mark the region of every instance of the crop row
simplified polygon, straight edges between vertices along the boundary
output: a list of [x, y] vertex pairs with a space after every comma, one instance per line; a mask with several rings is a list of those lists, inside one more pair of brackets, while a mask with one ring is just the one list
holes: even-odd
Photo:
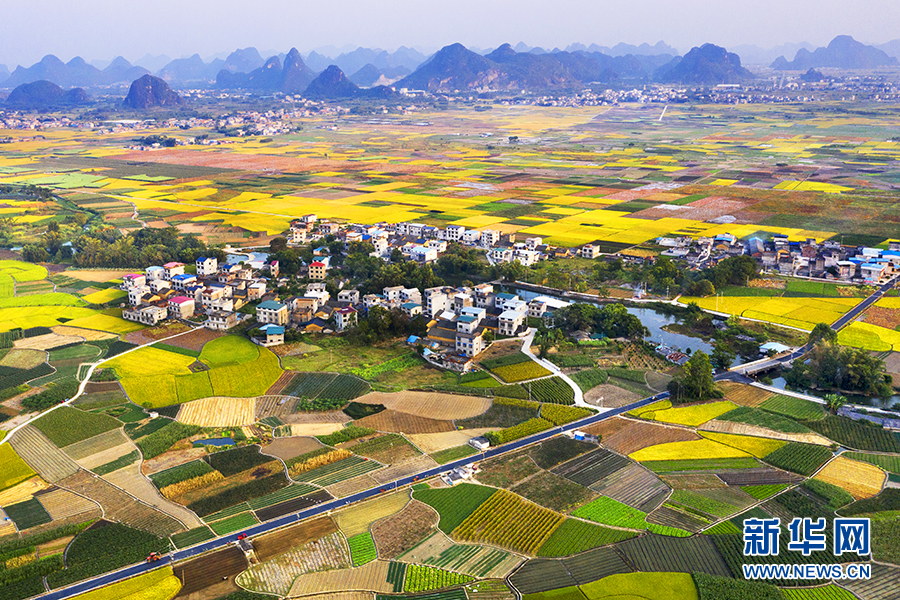
[[226, 477], [249, 470], [255, 467], [268, 463], [272, 461], [272, 457], [261, 454], [259, 446], [252, 445], [214, 453], [204, 457], [205, 461], [215, 470], [220, 472]]
[[456, 528], [452, 532], [453, 536], [464, 541], [482, 542], [500, 546], [524, 553], [533, 554], [549, 537], [553, 530], [561, 524], [565, 517], [553, 511], [528, 502], [516, 495], [505, 490], [499, 490], [480, 506]]
[[608, 374], [605, 370], [599, 369], [589, 369], [577, 372], [570, 375], [571, 379], [585, 392], [599, 385], [607, 383], [608, 378]]
[[569, 405], [574, 404], [574, 391], [564, 379], [555, 376], [548, 378], [542, 379], [529, 383], [530, 392], [533, 398], [542, 402], [549, 403]]
[[417, 592], [428, 591], [462, 584], [473, 580], [473, 577], [429, 566], [410, 564], [406, 570], [403, 590], [407, 592]]
[[498, 491], [493, 488], [467, 483], [461, 483], [450, 488], [442, 489], [427, 489], [417, 490], [412, 493], [414, 498], [431, 506], [440, 514], [440, 520], [438, 526], [444, 533], [450, 533], [471, 514]]
[[559, 557], [573, 555], [593, 548], [615, 543], [634, 536], [635, 534], [628, 532], [604, 527], [579, 520], [568, 518], [558, 527], [538, 550], [537, 555], [543, 557]]
[[202, 498], [190, 503], [187, 507], [202, 517], [257, 497], [268, 494], [289, 485], [282, 472], [272, 475], [251, 481], [222, 491], [216, 494]]
[[534, 361], [529, 361], [493, 368], [492, 372], [504, 381], [508, 383], [514, 383], [549, 376], [551, 372]]
[[562, 425], [580, 419], [584, 418], [592, 414], [591, 410], [579, 407], [564, 406], [556, 404], [545, 404], [541, 406], [540, 414], [540, 418], [547, 420], [556, 425]]
[[196, 434], [202, 429], [199, 426], [187, 425], [175, 421], [171, 421], [152, 433], [136, 441], [136, 443], [141, 450], [145, 460], [152, 458], [161, 454], [167, 450], [176, 443], [181, 440]]
[[328, 446], [332, 446], [375, 433], [374, 429], [352, 425], [328, 435], [316, 436], [319, 441]]
[[828, 415], [823, 419], [818, 421], [809, 421], [805, 423], [809, 428], [842, 445], [859, 450], [866, 451], [900, 453], [900, 440], [896, 434], [868, 421], [856, 421], [843, 417]]
[[539, 418], [533, 418], [526, 421], [499, 431], [486, 433], [485, 435], [492, 445], [496, 446], [529, 436], [551, 428], [553, 427], [553, 423], [545, 419]]
[[833, 456], [831, 450], [826, 447], [811, 444], [789, 443], [764, 457], [766, 462], [776, 467], [806, 476], [810, 476], [815, 472], [828, 460]]
[[292, 478], [296, 478], [299, 474], [317, 469], [352, 456], [350, 451], [342, 449], [323, 448], [287, 461], [288, 473]]
[[371, 534], [369, 531], [348, 538], [348, 543], [354, 568], [377, 559], [377, 551]]
[[205, 475], [213, 472], [214, 470], [208, 463], [202, 460], [195, 460], [149, 475], [150, 480], [160, 489], [191, 479]]

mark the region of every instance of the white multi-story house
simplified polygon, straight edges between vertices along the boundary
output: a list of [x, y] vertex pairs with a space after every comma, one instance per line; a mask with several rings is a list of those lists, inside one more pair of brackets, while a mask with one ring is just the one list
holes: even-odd
[[500, 233], [495, 230], [481, 230], [481, 236], [480, 240], [482, 246], [486, 248], [492, 247], [498, 243], [500, 238]]
[[198, 276], [211, 276], [216, 274], [218, 269], [218, 260], [214, 257], [201, 257], [196, 260], [196, 272]]
[[459, 242], [462, 238], [466, 230], [465, 226], [455, 225], [449, 225], [446, 229], [446, 239], [453, 241]]

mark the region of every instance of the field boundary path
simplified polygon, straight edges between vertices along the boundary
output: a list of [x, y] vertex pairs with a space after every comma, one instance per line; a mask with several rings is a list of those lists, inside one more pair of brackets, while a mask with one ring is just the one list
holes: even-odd
[[[168, 337], [152, 341], [146, 344], [134, 347], [112, 357], [106, 358], [95, 363], [91, 363], [84, 379], [80, 383], [77, 393], [70, 398], [62, 402], [18, 425], [7, 433], [4, 439], [0, 441], [0, 445], [7, 443], [14, 434], [25, 426], [59, 408], [70, 404], [81, 396], [93, 373], [96, 368], [107, 361], [153, 345], [157, 343], [167, 341], [194, 331], [194, 328]], [[79, 367], [79, 375], [81, 366], [89, 363], [82, 363]]]
[[560, 368], [548, 360], [539, 358], [532, 353], [530, 349], [537, 331], [537, 328], [528, 328], [528, 334], [523, 341], [522, 352], [528, 356], [534, 361], [550, 371], [552, 375], [559, 377], [565, 381], [574, 391], [574, 406], [596, 409], [598, 408], [585, 402], [582, 390], [569, 376], [562, 372]]

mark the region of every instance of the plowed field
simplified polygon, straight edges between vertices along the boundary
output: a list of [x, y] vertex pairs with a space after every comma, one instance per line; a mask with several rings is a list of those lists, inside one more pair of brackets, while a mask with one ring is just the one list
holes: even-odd
[[178, 420], [183, 423], [208, 427], [229, 427], [253, 424], [256, 420], [256, 398], [238, 398], [210, 397], [183, 404], [178, 414]]
[[447, 420], [463, 419], [473, 417], [483, 413], [490, 407], [491, 401], [484, 398], [441, 393], [407, 391], [395, 393], [388, 393], [374, 392], [356, 399], [356, 401], [372, 404], [381, 404], [390, 409], [397, 411], [430, 419]]
[[390, 409], [383, 411], [356, 421], [359, 426], [371, 428], [379, 431], [409, 434], [417, 434], [447, 432], [456, 430], [451, 420], [438, 420], [400, 412]]

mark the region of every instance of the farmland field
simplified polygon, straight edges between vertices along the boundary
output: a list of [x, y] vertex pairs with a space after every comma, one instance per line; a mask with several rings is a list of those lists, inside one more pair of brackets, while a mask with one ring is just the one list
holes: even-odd
[[508, 548], [521, 553], [532, 554], [547, 540], [555, 528], [561, 524], [564, 518], [556, 512], [525, 502], [519, 497], [505, 490], [500, 490], [492, 495], [452, 531], [452, 536], [463, 541], [488, 543]]
[[438, 516], [432, 508], [418, 501], [413, 500], [399, 512], [393, 515], [382, 519], [372, 525], [371, 531], [380, 557], [391, 559], [399, 556], [416, 545], [435, 530], [438, 520]]
[[177, 595], [182, 586], [178, 578], [174, 576], [171, 567], [160, 569], [90, 592], [78, 595], [78, 600], [168, 600]]
[[603, 546], [624, 540], [636, 535], [629, 532], [608, 528], [571, 518], [565, 520], [551, 535], [537, 551], [537, 555], [543, 557], [559, 557], [573, 555], [597, 547]]
[[[251, 424], [255, 422], [255, 398], [232, 398], [212, 397], [193, 401], [183, 404], [178, 414], [178, 420], [185, 423], [205, 427], [230, 427]], [[180, 381], [177, 377], [176, 384]]]
[[0, 491], [13, 487], [22, 482], [31, 478], [35, 473], [16, 453], [11, 444], [0, 445]]
[[699, 600], [699, 595], [690, 574], [666, 573], [635, 573], [615, 575], [584, 585], [580, 588], [587, 600], [599, 600], [618, 596], [624, 598], [644, 598], [648, 600]]
[[408, 492], [399, 491], [385, 495], [354, 505], [336, 513], [335, 518], [338, 526], [348, 538], [355, 536], [361, 533], [369, 531], [370, 526], [376, 521], [394, 514], [400, 512], [409, 501]]
[[691, 426], [698, 426], [736, 408], [736, 404], [726, 401], [703, 404], [677, 407], [661, 410], [656, 410], [639, 415], [643, 418], [669, 423]]
[[853, 460], [843, 456], [839, 456], [827, 464], [814, 478], [847, 490], [855, 499], [867, 498], [879, 494], [886, 480], [886, 474], [879, 467], [863, 462]]
[[497, 491], [493, 488], [466, 483], [462, 483], [448, 489], [426, 489], [413, 492], [414, 498], [433, 507], [440, 514], [439, 528], [446, 533], [450, 533], [472, 513]]

